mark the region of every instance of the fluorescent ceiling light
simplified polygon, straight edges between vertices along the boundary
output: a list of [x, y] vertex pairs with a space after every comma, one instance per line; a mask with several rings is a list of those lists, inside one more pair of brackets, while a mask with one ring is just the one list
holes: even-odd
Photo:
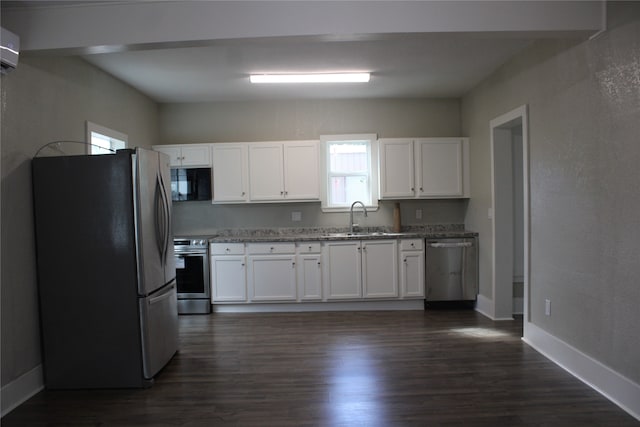
[[250, 78], [251, 83], [349, 83], [368, 82], [370, 79], [370, 73], [312, 73], [310, 74], [267, 74], [251, 75]]

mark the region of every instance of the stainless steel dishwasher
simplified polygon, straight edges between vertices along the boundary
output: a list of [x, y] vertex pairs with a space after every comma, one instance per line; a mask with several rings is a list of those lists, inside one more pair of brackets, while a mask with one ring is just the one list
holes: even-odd
[[466, 302], [467, 304], [475, 302], [478, 291], [478, 260], [477, 237], [467, 237], [465, 238], [442, 238], [426, 240], [426, 262], [425, 271], [426, 293], [425, 300], [427, 306], [432, 302]]

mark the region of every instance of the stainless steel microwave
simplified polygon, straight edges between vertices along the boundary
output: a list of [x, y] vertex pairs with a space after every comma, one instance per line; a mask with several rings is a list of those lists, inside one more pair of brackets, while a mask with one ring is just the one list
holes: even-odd
[[211, 200], [211, 168], [171, 168], [171, 185], [172, 201], [192, 201]]

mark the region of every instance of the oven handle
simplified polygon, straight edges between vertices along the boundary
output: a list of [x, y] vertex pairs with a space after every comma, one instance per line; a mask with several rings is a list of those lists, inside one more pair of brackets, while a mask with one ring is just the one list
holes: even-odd
[[183, 252], [175, 251], [175, 256], [186, 256], [207, 255], [207, 253], [206, 251], [202, 251], [196, 252], [197, 251]]

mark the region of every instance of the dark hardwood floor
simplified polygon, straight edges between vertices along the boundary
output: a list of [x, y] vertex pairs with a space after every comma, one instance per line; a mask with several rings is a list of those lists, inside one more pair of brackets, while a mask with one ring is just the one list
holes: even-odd
[[181, 316], [181, 350], [160, 374], [152, 388], [135, 390], [42, 391], [2, 419], [2, 426], [215, 426], [219, 425], [262, 426], [639, 426], [639, 422], [521, 341], [521, 321], [493, 322], [470, 310], [439, 310], [429, 311], [288, 313], [284, 314], [222, 314]]

